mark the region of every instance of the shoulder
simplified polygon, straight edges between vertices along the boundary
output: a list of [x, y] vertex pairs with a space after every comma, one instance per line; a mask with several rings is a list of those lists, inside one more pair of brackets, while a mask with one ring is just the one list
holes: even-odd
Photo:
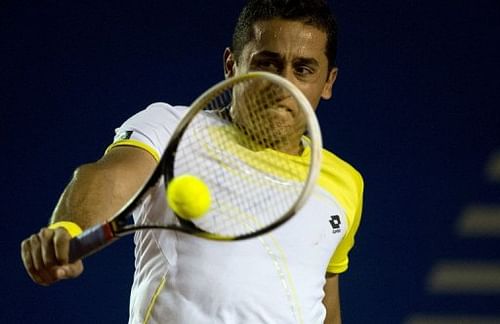
[[143, 149], [151, 153], [155, 159], [159, 159], [169, 140], [172, 133], [175, 129], [182, 118], [190, 108], [186, 106], [175, 106], [161, 102], [156, 102], [148, 106], [144, 109], [135, 114], [126, 120], [120, 127], [115, 129], [115, 135], [112, 143], [105, 152], [117, 146], [135, 146]]
[[126, 120], [119, 128], [115, 129], [115, 141], [125, 138], [132, 132], [141, 134], [148, 137], [152, 140], [157, 137], [162, 138], [168, 137], [173, 131], [179, 122], [189, 109], [187, 106], [175, 106], [162, 102], [158, 102], [151, 104], [144, 109], [138, 112]]
[[364, 181], [359, 171], [335, 154], [324, 149], [322, 164], [322, 175], [327, 179], [322, 181], [329, 183], [331, 187], [334, 195], [336, 199], [344, 209], [347, 223], [347, 230], [342, 240], [336, 248], [328, 267], [327, 272], [336, 273], [343, 273], [348, 267], [349, 260], [348, 255], [354, 244], [354, 239], [360, 224], [363, 206], [363, 201]]
[[360, 220], [363, 201], [364, 181], [359, 171], [355, 169], [352, 165], [345, 161], [335, 154], [327, 150], [323, 150], [323, 154], [320, 177], [319, 181], [320, 185], [332, 194], [345, 211], [350, 228], [356, 228]]
[[167, 103], [161, 102], [157, 102], [151, 104], [141, 111], [132, 116], [129, 120], [134, 120], [149, 121], [155, 123], [161, 123], [165, 121], [172, 120], [179, 120], [182, 118], [189, 108], [187, 106], [183, 106], [177, 105], [178, 106], [171, 105]]
[[363, 190], [364, 184], [363, 178], [360, 172], [350, 164], [332, 152], [325, 149], [323, 149], [322, 170], [328, 174], [335, 176], [339, 180], [343, 182], [348, 188], [356, 189], [356, 191], [360, 192]]

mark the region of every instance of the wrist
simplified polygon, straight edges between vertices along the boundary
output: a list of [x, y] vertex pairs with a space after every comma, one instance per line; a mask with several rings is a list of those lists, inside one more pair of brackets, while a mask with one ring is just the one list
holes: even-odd
[[73, 222], [69, 221], [61, 221], [50, 224], [48, 227], [50, 229], [63, 228], [69, 233], [72, 238], [82, 233], [82, 231], [81, 227], [77, 224]]

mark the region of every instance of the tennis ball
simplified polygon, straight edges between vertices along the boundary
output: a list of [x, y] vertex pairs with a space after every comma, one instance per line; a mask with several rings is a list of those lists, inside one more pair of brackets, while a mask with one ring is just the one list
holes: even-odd
[[200, 218], [209, 210], [211, 203], [211, 197], [210, 192], [206, 184], [202, 180], [195, 176], [186, 174], [176, 177], [168, 184], [166, 195], [168, 204], [177, 215], [182, 218], [191, 220]]

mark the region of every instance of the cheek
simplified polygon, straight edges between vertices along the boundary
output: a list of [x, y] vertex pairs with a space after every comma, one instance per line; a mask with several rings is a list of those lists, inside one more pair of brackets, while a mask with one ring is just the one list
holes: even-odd
[[319, 103], [321, 99], [322, 91], [321, 91], [316, 88], [312, 88], [314, 89], [307, 88], [309, 89], [301, 89], [304, 94], [309, 101], [313, 109], [315, 110]]

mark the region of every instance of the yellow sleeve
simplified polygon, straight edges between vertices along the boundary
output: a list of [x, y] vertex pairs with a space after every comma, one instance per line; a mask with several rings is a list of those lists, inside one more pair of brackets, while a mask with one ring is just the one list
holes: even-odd
[[354, 245], [355, 239], [355, 235], [359, 227], [360, 222], [361, 218], [362, 208], [362, 200], [361, 198], [359, 208], [354, 217], [353, 222], [349, 227], [348, 231], [343, 239], [337, 248], [327, 268], [327, 272], [334, 273], [338, 274], [347, 271], [349, 261], [348, 254]]
[[354, 168], [347, 171], [346, 177], [350, 180], [346, 182], [351, 186], [349, 193], [350, 198], [345, 196], [339, 199], [341, 204], [345, 208], [348, 224], [348, 228], [346, 233], [342, 240], [337, 247], [327, 267], [327, 272], [336, 274], [344, 272], [348, 269], [348, 265], [349, 261], [348, 254], [354, 245], [355, 239], [355, 235], [359, 227], [362, 213], [363, 196], [364, 184], [361, 176]]
[[122, 139], [124, 140], [119, 140], [109, 145], [105, 152], [106, 153], [113, 148], [119, 146], [131, 146], [143, 149], [144, 150], [151, 154], [158, 163], [160, 159], [160, 155], [158, 151], [154, 148], [144, 143], [137, 140], [131, 139]]

